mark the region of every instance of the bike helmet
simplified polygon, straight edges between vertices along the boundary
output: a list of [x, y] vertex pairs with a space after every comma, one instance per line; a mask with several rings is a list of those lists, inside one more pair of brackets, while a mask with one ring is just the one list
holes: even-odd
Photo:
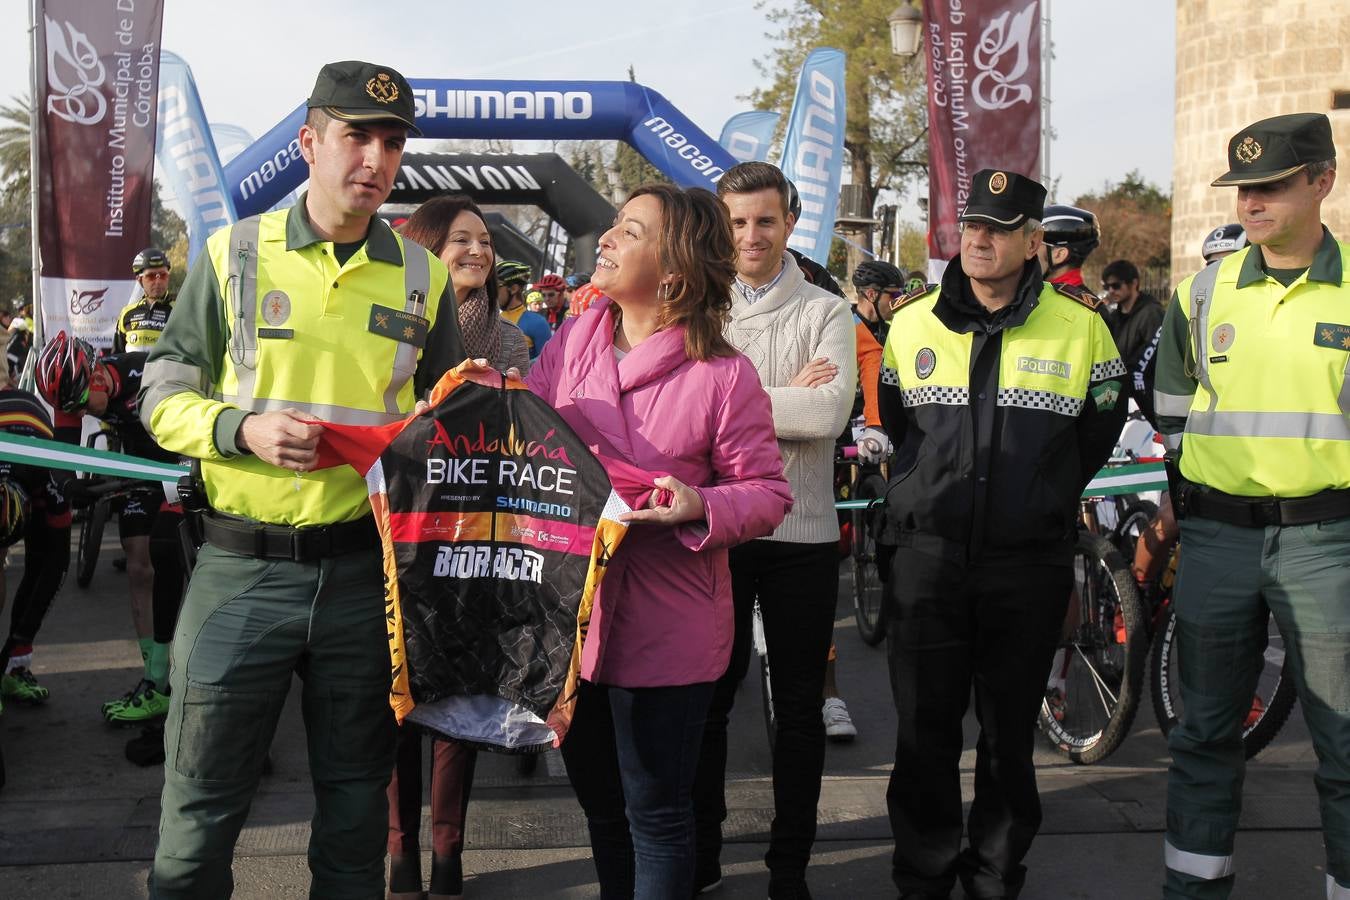
[[859, 264], [852, 274], [852, 284], [856, 288], [902, 289], [905, 283], [905, 278], [902, 272], [895, 266], [888, 262], [877, 259], [869, 259]]
[[496, 277], [501, 286], [518, 285], [527, 284], [531, 276], [531, 268], [524, 263], [508, 259], [499, 259], [495, 265]]
[[87, 404], [95, 357], [95, 351], [88, 343], [78, 338], [69, 337], [63, 329], [42, 347], [37, 362], [35, 376], [37, 391], [42, 398], [55, 409], [69, 412], [82, 408]]
[[789, 179], [787, 180], [788, 192], [788, 211], [795, 221], [800, 219], [802, 207], [800, 196], [795, 184]]
[[15, 482], [7, 479], [0, 482], [0, 548], [11, 546], [24, 536], [25, 530], [29, 504], [27, 495], [22, 486]]
[[1246, 246], [1248, 242], [1243, 227], [1236, 223], [1231, 223], [1222, 226], [1209, 233], [1203, 241], [1201, 251], [1203, 259], [1207, 263], [1212, 262], [1220, 254], [1228, 254], [1241, 249]]
[[1044, 208], [1042, 216], [1042, 226], [1044, 230], [1044, 244], [1067, 248], [1072, 256], [1080, 260], [1085, 259], [1100, 243], [1101, 231], [1096, 216], [1087, 210], [1065, 205], [1053, 205]]
[[534, 288], [540, 291], [554, 291], [560, 293], [567, 288], [566, 282], [561, 275], [550, 273], [543, 276], [535, 283]]
[[139, 276], [145, 269], [156, 268], [171, 269], [170, 262], [166, 254], [158, 248], [150, 247], [138, 252], [132, 262], [132, 275]]
[[574, 290], [590, 282], [591, 273], [575, 273], [566, 277], [566, 281], [567, 287]]

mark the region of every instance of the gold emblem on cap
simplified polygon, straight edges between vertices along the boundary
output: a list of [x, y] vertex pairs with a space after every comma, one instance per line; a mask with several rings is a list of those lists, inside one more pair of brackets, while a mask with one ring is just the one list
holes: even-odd
[[389, 74], [382, 72], [366, 82], [365, 89], [368, 95], [378, 103], [385, 104], [395, 101], [399, 96], [399, 90], [397, 85]]
[[1238, 144], [1234, 151], [1235, 157], [1241, 162], [1245, 164], [1251, 164], [1261, 157], [1263, 149], [1253, 136], [1247, 136]]
[[1008, 179], [1006, 174], [1002, 172], [994, 172], [990, 177], [988, 185], [990, 191], [994, 194], [1000, 194], [1008, 187]]

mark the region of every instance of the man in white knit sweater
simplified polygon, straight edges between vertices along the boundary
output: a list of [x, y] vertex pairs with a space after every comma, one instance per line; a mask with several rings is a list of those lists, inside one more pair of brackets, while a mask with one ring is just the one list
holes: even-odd
[[844, 428], [853, 400], [857, 376], [854, 325], [846, 301], [808, 282], [785, 248], [793, 227], [786, 177], [773, 165], [754, 162], [735, 166], [720, 179], [717, 191], [729, 209], [738, 252], [737, 275], [727, 339], [753, 362], [772, 401], [774, 426], [795, 502], [790, 514], [772, 536], [732, 549], [730, 557], [735, 613], [735, 636], [728, 672], [718, 681], [706, 725], [694, 792], [698, 846], [695, 888], [706, 891], [720, 880], [721, 823], [726, 817], [724, 784], [727, 749], [727, 723], [737, 687], [749, 668], [752, 607], [759, 598], [773, 678], [777, 732], [774, 750], [775, 815], [766, 862], [771, 874], [768, 893], [771, 900], [809, 900], [805, 874], [814, 837], [825, 745], [821, 701], [826, 660], [831, 642], [838, 585], [838, 520], [833, 505], [833, 459], [835, 440]]

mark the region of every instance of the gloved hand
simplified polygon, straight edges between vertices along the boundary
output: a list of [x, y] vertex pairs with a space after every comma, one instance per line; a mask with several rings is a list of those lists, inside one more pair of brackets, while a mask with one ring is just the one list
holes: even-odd
[[887, 435], [882, 429], [872, 426], [867, 426], [857, 441], [858, 458], [869, 464], [877, 464], [883, 461], [891, 452], [891, 444]]

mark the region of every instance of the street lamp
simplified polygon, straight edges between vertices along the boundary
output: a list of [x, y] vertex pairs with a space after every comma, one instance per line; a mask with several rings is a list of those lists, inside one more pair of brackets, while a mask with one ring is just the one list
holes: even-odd
[[908, 59], [919, 53], [922, 37], [922, 13], [908, 3], [904, 3], [888, 16], [893, 54]]

